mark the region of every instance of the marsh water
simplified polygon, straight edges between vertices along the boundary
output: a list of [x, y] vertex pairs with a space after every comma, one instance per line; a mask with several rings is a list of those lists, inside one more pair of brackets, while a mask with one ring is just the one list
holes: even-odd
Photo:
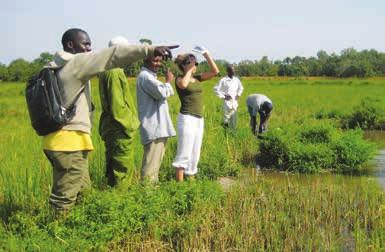
[[[385, 190], [385, 131], [368, 131], [364, 133], [364, 137], [377, 145], [378, 151], [374, 158], [367, 164], [368, 172], [360, 175], [346, 175], [325, 173], [315, 174], [303, 174], [262, 170], [262, 172], [255, 169], [245, 169], [241, 179], [241, 183], [254, 183], [261, 180], [271, 180], [277, 183], [293, 183], [305, 185], [324, 184], [322, 183], [335, 184], [343, 183], [353, 187], [369, 179], [379, 183], [381, 187]], [[222, 181], [224, 183], [228, 185], [229, 181]]]
[[368, 131], [366, 132], [365, 133], [365, 138], [377, 144], [378, 148], [379, 149], [377, 154], [374, 159], [373, 159], [369, 165], [370, 166], [369, 168], [373, 171], [371, 175], [377, 177], [378, 180], [383, 189], [385, 190], [385, 131]]

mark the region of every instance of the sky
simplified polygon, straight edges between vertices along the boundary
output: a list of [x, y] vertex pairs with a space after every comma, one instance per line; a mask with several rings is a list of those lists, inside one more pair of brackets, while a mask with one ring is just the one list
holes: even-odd
[[173, 0], [154, 1], [146, 0], [92, 0], [68, 0], [64, 1], [34, 0], [1, 0], [0, 17], [0, 63], [7, 64], [18, 58], [32, 60], [45, 51], [52, 53], [61, 49], [61, 37], [65, 30], [76, 27], [87, 31], [91, 38], [94, 52], [107, 47], [108, 41], [115, 36], [124, 36], [134, 45], [142, 38], [151, 39], [154, 44], [165, 45], [177, 44], [181, 46], [174, 54], [190, 51], [195, 45], [203, 45], [209, 50], [215, 59], [223, 59], [233, 63], [243, 60], [257, 60], [266, 55], [272, 60], [297, 56], [315, 56], [320, 49], [330, 53], [339, 53], [343, 49], [353, 47], [358, 50], [373, 49], [385, 52], [385, 1], [375, 0], [320, 0], [316, 1], [308, 0], [235, 0], [231, 1], [207, 0], [181, 1]]

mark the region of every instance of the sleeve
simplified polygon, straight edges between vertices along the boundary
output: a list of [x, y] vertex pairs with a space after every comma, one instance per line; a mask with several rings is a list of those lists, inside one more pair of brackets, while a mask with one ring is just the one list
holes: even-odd
[[118, 67], [123, 67], [127, 65], [131, 64], [139, 60], [147, 57], [153, 54], [154, 48], [153, 46], [143, 45], [133, 45], [123, 46], [119, 45], [117, 46], [102, 50], [98, 52], [94, 53], [93, 52], [76, 54], [71, 61], [73, 65], [73, 69], [76, 69], [75, 75], [77, 79], [85, 81], [98, 74], [107, 70]]
[[243, 92], [244, 89], [242, 84], [240, 80], [239, 79], [238, 77], [238, 83], [237, 96], [239, 96], [240, 97]]
[[225, 97], [225, 93], [222, 90], [223, 83], [223, 79], [221, 79], [218, 84], [214, 87], [214, 91], [217, 96], [222, 99], [226, 98]]
[[152, 76], [146, 76], [143, 82], [141, 82], [141, 87], [144, 91], [145, 92], [154, 99], [156, 100], [160, 100], [165, 99], [173, 95], [174, 95], [174, 91], [170, 83], [166, 83], [164, 84]]
[[127, 81], [125, 76], [123, 72], [121, 73], [112, 72], [108, 74], [106, 79], [108, 84], [108, 93], [110, 104], [110, 111], [114, 119], [125, 129], [136, 129], [138, 125], [135, 124], [136, 115], [133, 114], [133, 108], [129, 108], [129, 107], [125, 100], [124, 94], [123, 85], [127, 85]]

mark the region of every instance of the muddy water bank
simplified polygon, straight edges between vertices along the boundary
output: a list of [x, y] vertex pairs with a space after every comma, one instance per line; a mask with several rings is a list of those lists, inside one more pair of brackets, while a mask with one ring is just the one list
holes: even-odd
[[308, 174], [293, 173], [265, 170], [260, 171], [257, 169], [246, 169], [241, 177], [240, 182], [243, 183], [253, 183], [262, 178], [265, 179], [271, 180], [280, 183], [291, 183], [307, 185], [317, 183], [321, 184], [326, 183], [330, 184], [341, 183], [345, 183], [351, 185], [352, 189], [360, 183], [369, 179], [373, 179], [373, 181], [378, 181], [382, 188], [385, 190], [385, 131], [368, 131], [364, 133], [364, 137], [377, 145], [378, 151], [374, 159], [367, 164], [368, 173], [361, 175], [348, 175], [328, 173]]

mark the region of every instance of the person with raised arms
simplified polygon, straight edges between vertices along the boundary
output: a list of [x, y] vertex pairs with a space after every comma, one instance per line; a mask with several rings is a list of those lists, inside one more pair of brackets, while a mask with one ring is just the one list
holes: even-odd
[[217, 66], [207, 50], [203, 47], [196, 47], [195, 50], [204, 56], [210, 68], [209, 72], [204, 72], [200, 74], [196, 74], [198, 63], [196, 57], [192, 54], [182, 54], [177, 56], [175, 62], [182, 73], [175, 79], [176, 88], [181, 104], [177, 125], [178, 131], [178, 136], [177, 153], [172, 165], [176, 170], [176, 181], [183, 181], [185, 175], [192, 177], [198, 172], [198, 164], [199, 160], [204, 128], [203, 109], [203, 97], [202, 82], [210, 79], [218, 75], [219, 71]]
[[60, 93], [65, 105], [69, 105], [78, 96], [75, 105], [75, 112], [73, 118], [60, 129], [42, 137], [44, 152], [53, 167], [53, 177], [51, 194], [49, 200], [51, 204], [57, 212], [66, 211], [73, 207], [82, 191], [90, 187], [90, 181], [88, 165], [88, 153], [94, 149], [91, 139], [91, 117], [92, 111], [90, 85], [90, 79], [100, 73], [113, 68], [126, 66], [138, 60], [143, 59], [149, 56], [158, 56], [166, 58], [171, 58], [171, 53], [170, 49], [176, 48], [179, 46], [162, 46], [158, 47], [145, 45], [119, 45], [104, 49], [98, 52], [92, 52], [91, 47], [91, 40], [86, 31], [77, 28], [73, 28], [66, 31], [62, 37], [62, 42], [63, 50], [56, 53], [53, 61], [48, 64], [48, 67], [56, 68], [56, 74], [60, 89]]

